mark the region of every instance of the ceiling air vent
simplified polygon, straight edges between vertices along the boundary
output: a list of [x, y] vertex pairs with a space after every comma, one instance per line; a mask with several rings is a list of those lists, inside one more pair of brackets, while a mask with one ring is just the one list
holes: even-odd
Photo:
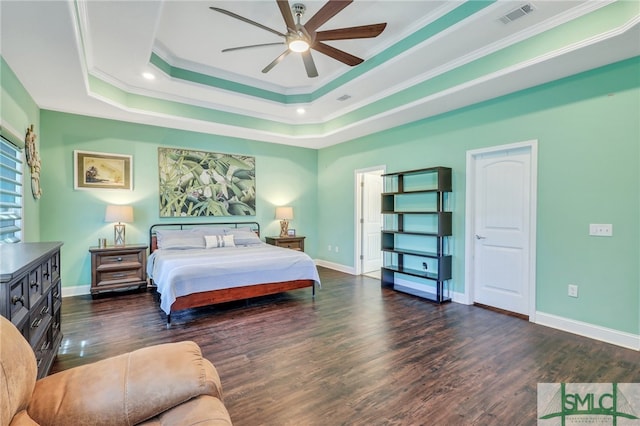
[[345, 101], [351, 98], [351, 96], [347, 94], [345, 94], [336, 99], [341, 102], [344, 101]]
[[507, 24], [526, 15], [530, 13], [534, 10], [532, 4], [527, 3], [501, 17], [500, 16], [500, 21], [505, 24]]

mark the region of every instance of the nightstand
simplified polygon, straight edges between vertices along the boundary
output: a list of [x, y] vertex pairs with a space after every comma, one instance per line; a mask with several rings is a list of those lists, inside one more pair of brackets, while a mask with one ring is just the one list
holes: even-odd
[[121, 246], [110, 246], [102, 248], [92, 246], [89, 250], [91, 254], [91, 274], [92, 278], [91, 287], [91, 293], [93, 297], [101, 292], [127, 290], [137, 288], [146, 288], [147, 284], [146, 268], [147, 252], [148, 246], [141, 244], [132, 244]]
[[270, 244], [275, 246], [287, 248], [300, 251], [304, 251], [304, 236], [289, 236], [285, 237], [275, 236], [270, 237], [265, 237], [266, 244]]

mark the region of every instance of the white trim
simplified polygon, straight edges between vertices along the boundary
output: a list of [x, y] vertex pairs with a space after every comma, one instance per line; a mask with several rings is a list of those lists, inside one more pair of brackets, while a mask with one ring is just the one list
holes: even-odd
[[474, 224], [475, 198], [475, 159], [478, 155], [522, 148], [529, 148], [530, 160], [530, 178], [531, 182], [530, 193], [530, 205], [529, 246], [529, 306], [528, 311], [529, 321], [536, 322], [536, 249], [537, 245], [536, 238], [537, 210], [537, 144], [538, 140], [531, 140], [521, 142], [466, 151], [466, 160], [465, 235], [465, 289], [463, 295], [463, 304], [473, 304], [474, 297], [473, 292], [473, 282], [474, 270], [473, 266], [474, 250], [474, 242], [473, 237], [475, 233]]
[[635, 350], [640, 352], [640, 335], [629, 333], [592, 324], [537, 311], [536, 314], [536, 324], [553, 328], [616, 345]]
[[348, 266], [320, 259], [314, 259], [317, 266], [325, 267], [331, 269], [352, 275], [357, 275], [355, 272], [355, 268]]
[[81, 285], [79, 286], [75, 286], [69, 287], [63, 286], [62, 289], [62, 297], [69, 297], [82, 295], [86, 295], [90, 294], [90, 290], [91, 286], [89, 285]]
[[362, 227], [358, 219], [362, 216], [362, 187], [360, 184], [365, 173], [376, 171], [382, 171], [383, 174], [386, 173], [386, 165], [380, 165], [354, 170], [355, 192], [355, 198], [354, 203], [356, 207], [354, 210], [354, 239], [355, 237], [354, 255], [355, 275], [362, 275], [362, 261], [359, 257], [362, 251]]
[[21, 150], [24, 150], [25, 146], [24, 136], [18, 136], [21, 134], [14, 129], [11, 125], [5, 122], [0, 119], [0, 135], [9, 141]]

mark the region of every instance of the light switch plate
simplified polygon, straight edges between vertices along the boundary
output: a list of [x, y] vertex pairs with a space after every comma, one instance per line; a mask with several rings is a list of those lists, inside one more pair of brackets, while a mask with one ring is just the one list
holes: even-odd
[[589, 229], [589, 235], [594, 236], [612, 236], [612, 224], [590, 224]]

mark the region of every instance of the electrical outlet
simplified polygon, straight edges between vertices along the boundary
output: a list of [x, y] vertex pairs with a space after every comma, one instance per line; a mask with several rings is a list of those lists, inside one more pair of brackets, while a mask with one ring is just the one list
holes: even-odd
[[589, 235], [594, 236], [612, 236], [612, 224], [590, 224], [589, 227]]
[[337, 246], [335, 246], [335, 252], [338, 253], [339, 251], [339, 247]]
[[577, 298], [578, 296], [578, 286], [573, 284], [569, 284], [568, 287], [568, 296], [571, 297]]
[[327, 250], [330, 251], [332, 250], [332, 246], [330, 245], [329, 244]]

